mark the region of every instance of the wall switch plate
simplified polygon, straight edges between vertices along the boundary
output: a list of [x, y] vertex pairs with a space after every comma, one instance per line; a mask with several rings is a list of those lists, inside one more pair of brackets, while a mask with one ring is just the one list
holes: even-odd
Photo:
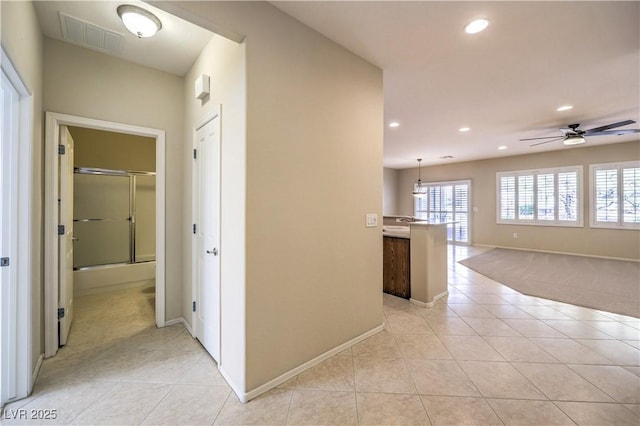
[[377, 214], [373, 213], [369, 213], [371, 214], [366, 214], [366, 227], [377, 227], [378, 218]]

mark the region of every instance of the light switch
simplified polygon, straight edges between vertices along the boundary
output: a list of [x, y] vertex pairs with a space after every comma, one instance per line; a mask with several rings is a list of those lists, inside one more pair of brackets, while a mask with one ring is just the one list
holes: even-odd
[[373, 213], [371, 213], [366, 215], [366, 227], [377, 227], [377, 218], [378, 220], [377, 214]]

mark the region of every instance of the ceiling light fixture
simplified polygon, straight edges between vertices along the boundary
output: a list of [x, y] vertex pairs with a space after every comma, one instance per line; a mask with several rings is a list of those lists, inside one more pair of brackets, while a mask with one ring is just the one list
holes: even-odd
[[485, 19], [476, 19], [468, 24], [465, 28], [465, 32], [468, 34], [475, 34], [480, 32], [487, 28], [489, 24], [489, 21]]
[[388, 126], [391, 128], [395, 128], [399, 127], [400, 123], [396, 121], [392, 121], [394, 122], [390, 122]]
[[128, 30], [139, 38], [146, 38], [151, 37], [162, 28], [162, 23], [154, 14], [140, 7], [132, 5], [121, 5], [117, 7], [117, 12], [123, 23]]
[[585, 143], [586, 141], [584, 137], [580, 135], [569, 135], [571, 136], [567, 136], [563, 142], [564, 145], [576, 145]]
[[462, 127], [458, 129], [460, 133], [461, 132], [466, 132], [470, 131], [470, 128], [468, 127]]
[[414, 186], [413, 196], [418, 197], [423, 197], [427, 194], [427, 190], [426, 186], [422, 184], [421, 177], [421, 163], [422, 159], [418, 158], [417, 160], [418, 164], [419, 177], [417, 182]]
[[573, 106], [571, 105], [564, 105], [557, 108], [556, 111], [560, 112], [569, 110], [573, 108]]
[[501, 146], [500, 147], [499, 145], [498, 150], [506, 150], [507, 148], [507, 146], [503, 145]]

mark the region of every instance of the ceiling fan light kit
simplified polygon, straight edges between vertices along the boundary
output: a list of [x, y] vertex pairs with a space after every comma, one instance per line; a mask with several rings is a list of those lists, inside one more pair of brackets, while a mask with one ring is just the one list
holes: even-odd
[[630, 134], [635, 133], [639, 133], [640, 129], [630, 129], [610, 130], [620, 127], [636, 123], [634, 120], [626, 120], [586, 130], [582, 130], [578, 128], [581, 124], [577, 123], [568, 125], [566, 129], [560, 129], [564, 136], [554, 136], [530, 138], [520, 139], [520, 141], [545, 140], [544, 141], [535, 143], [529, 146], [535, 146], [557, 141], [562, 140], [564, 145], [578, 145], [586, 142], [586, 137], [599, 136], [608, 136]]

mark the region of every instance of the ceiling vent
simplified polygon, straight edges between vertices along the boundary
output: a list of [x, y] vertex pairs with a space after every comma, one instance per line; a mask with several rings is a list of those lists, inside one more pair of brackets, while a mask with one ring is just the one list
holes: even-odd
[[122, 35], [117, 33], [63, 13], [59, 11], [63, 40], [88, 48], [108, 53], [119, 53], [121, 44]]

